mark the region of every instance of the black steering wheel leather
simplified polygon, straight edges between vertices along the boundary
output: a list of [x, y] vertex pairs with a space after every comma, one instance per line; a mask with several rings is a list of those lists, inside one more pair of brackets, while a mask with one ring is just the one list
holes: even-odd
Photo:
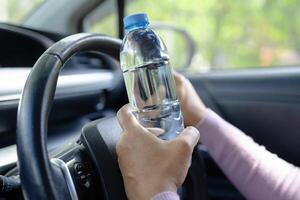
[[[103, 189], [104, 198], [108, 200], [113, 199], [113, 200], [118, 199], [122, 200], [126, 198], [121, 174], [118, 166], [116, 150], [116, 145], [122, 131], [120, 126], [116, 117], [111, 117], [93, 121], [85, 125], [82, 130], [81, 140], [92, 159], [96, 169], [97, 173], [101, 180], [101, 186]], [[205, 183], [204, 163], [198, 147], [193, 150], [192, 162], [186, 179], [181, 188], [180, 195], [182, 200], [207, 200], [207, 195]]]
[[82, 130], [81, 140], [86, 149], [89, 153], [94, 164], [97, 174], [100, 178], [100, 182], [104, 199], [111, 200], [117, 199], [121, 200], [126, 199], [126, 194], [124, 188], [121, 172], [120, 171], [118, 165], [116, 150], [116, 145], [122, 131], [116, 118], [117, 117], [111, 117], [93, 121], [84, 126]]
[[34, 66], [26, 82], [19, 105], [17, 120], [17, 147], [18, 159], [23, 194], [26, 199], [66, 199], [61, 194], [55, 180], [55, 171], [50, 163], [47, 150], [47, 126], [49, 113], [53, 100], [59, 73], [62, 68], [64, 63], [75, 53], [82, 51], [99, 51], [109, 55], [118, 60], [121, 40], [109, 37], [92, 34], [83, 33], [67, 37], [50, 47], [38, 60]]

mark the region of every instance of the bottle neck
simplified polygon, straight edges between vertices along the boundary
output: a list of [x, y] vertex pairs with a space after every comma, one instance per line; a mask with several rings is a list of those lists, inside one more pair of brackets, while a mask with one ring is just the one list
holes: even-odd
[[147, 28], [149, 24], [143, 24], [145, 23], [141, 24], [136, 24], [136, 25], [125, 28], [125, 34], [129, 34], [128, 33], [138, 29], [146, 29]]

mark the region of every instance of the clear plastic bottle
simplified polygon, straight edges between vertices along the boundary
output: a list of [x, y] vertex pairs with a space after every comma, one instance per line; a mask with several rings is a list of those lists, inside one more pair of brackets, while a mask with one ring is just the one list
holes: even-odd
[[146, 14], [136, 14], [124, 18], [124, 25], [126, 34], [123, 40], [120, 56], [121, 65], [123, 72], [126, 87], [130, 105], [133, 112], [141, 124], [146, 128], [150, 128], [161, 138], [167, 140], [174, 139], [183, 129], [183, 118], [181, 112], [179, 103], [176, 92], [176, 87], [169, 61], [169, 57], [166, 47], [158, 35], [149, 27], [149, 23]]

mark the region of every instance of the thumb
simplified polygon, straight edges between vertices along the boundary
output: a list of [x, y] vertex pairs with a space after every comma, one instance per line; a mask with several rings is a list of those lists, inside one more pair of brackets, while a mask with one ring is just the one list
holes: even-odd
[[186, 128], [182, 131], [182, 133], [176, 138], [175, 142], [176, 141], [182, 144], [186, 147], [187, 147], [190, 152], [192, 152], [194, 148], [197, 144], [200, 138], [200, 134], [199, 131], [195, 128], [191, 126], [190, 126]]
[[136, 118], [130, 110], [129, 105], [125, 105], [117, 112], [117, 116], [119, 123], [123, 130], [129, 133], [136, 133], [142, 131], [142, 130], [145, 131], [145, 130], [139, 123]]

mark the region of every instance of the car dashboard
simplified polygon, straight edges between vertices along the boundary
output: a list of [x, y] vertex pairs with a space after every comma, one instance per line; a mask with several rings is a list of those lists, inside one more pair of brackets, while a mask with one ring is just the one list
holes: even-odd
[[[113, 115], [118, 107], [125, 102], [124, 98], [120, 99], [120, 95], [124, 97], [124, 91], [122, 76], [118, 62], [105, 55], [98, 52], [82, 52], [74, 56], [68, 60], [60, 74], [55, 95], [54, 102], [49, 121], [48, 144], [49, 152], [57, 147], [78, 139], [80, 135], [82, 126], [86, 123], [92, 120], [103, 117]], [[25, 82], [35, 62], [45, 50], [57, 41], [66, 36], [52, 33], [47, 33], [13, 25], [0, 23], [0, 39], [1, 43], [0, 50], [0, 159], [0, 174], [5, 174], [12, 166], [16, 165], [17, 158], [15, 140], [16, 142], [16, 122], [18, 105]]]

